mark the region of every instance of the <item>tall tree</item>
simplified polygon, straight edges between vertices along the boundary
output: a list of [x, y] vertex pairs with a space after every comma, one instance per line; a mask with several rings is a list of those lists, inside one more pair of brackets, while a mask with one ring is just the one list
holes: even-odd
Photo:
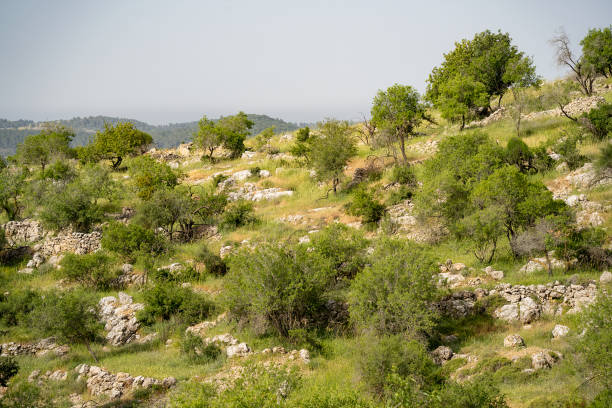
[[43, 130], [39, 134], [27, 136], [23, 143], [17, 145], [16, 157], [17, 161], [24, 165], [40, 165], [43, 172], [45, 168], [52, 160], [64, 158], [70, 156], [70, 149], [69, 144], [74, 136], [74, 132], [70, 129], [62, 125], [55, 123], [48, 123], [43, 126]]
[[248, 119], [247, 115], [242, 111], [235, 115], [221, 118], [216, 124], [222, 135], [224, 147], [230, 151], [231, 158], [238, 158], [245, 151], [244, 140], [248, 137], [250, 130], [255, 123]]
[[[498, 108], [504, 94], [514, 82], [511, 81], [515, 78], [504, 77], [511, 61], [526, 59], [525, 55], [513, 44], [510, 35], [499, 31], [495, 33], [487, 30], [476, 34], [472, 40], [463, 39], [455, 44], [455, 48], [450, 52], [444, 55], [444, 60], [440, 67], [435, 67], [428, 78], [427, 99], [436, 104], [440, 97], [443, 85], [458, 75], [465, 77], [470, 77], [483, 84], [488, 97], [486, 103], [478, 107], [486, 111], [490, 111], [490, 100], [493, 96], [498, 98]], [[527, 59], [530, 74], [536, 71], [531, 61]]]
[[581, 41], [583, 56], [585, 62], [593, 66], [596, 73], [604, 76], [607, 78], [612, 76], [612, 25], [601, 29], [591, 29], [585, 37]]
[[444, 83], [440, 85], [440, 95], [436, 104], [440, 110], [444, 118], [453, 121], [461, 120], [460, 131], [465, 128], [466, 117], [472, 116], [475, 112], [477, 107], [487, 105], [489, 98], [486, 92], [486, 87], [480, 82], [469, 76], [464, 76], [457, 74]]
[[393, 141], [399, 142], [403, 162], [407, 164], [407, 157], [405, 151], [405, 144], [407, 139], [414, 136], [416, 128], [422, 121], [425, 113], [425, 106], [421, 101], [418, 92], [410, 86], [395, 84], [384, 91], [380, 89], [374, 99], [371, 111], [372, 121], [377, 127], [386, 132], [391, 136]]
[[213, 155], [215, 150], [223, 144], [223, 134], [220, 128], [216, 126], [214, 122], [203, 115], [198, 124], [198, 129], [194, 136], [194, 142], [196, 146], [208, 152], [210, 160], [214, 163], [214, 159]]

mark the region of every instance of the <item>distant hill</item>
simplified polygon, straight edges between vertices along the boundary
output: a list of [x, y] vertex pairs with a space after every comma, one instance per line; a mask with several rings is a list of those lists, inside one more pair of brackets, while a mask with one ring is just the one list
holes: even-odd
[[[173, 123], [166, 125], [151, 125], [137, 120], [104, 116], [91, 116], [82, 118], [78, 117], [72, 119], [56, 121], [74, 129], [76, 135], [72, 144], [76, 146], [87, 144], [96, 132], [103, 129], [105, 122], [115, 124], [121, 121], [130, 121], [139, 129], [152, 135], [156, 147], [163, 148], [175, 147], [184, 142], [191, 141], [193, 133], [197, 130], [197, 121], [181, 123]], [[29, 120], [10, 121], [5, 119], [0, 119], [0, 157], [14, 154], [17, 144], [22, 142], [26, 136], [39, 133], [43, 122], [36, 122]], [[304, 124], [300, 125], [264, 115], [248, 114], [249, 119], [255, 123], [250, 135], [256, 135], [267, 127], [275, 126], [277, 133], [289, 132], [297, 129]]]

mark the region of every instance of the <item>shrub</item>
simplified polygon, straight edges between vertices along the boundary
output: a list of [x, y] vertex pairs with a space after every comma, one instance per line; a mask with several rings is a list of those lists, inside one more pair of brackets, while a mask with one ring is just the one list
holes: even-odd
[[261, 168], [256, 166], [249, 169], [252, 178], [253, 177], [258, 177], [260, 176]]
[[127, 225], [119, 222], [114, 222], [109, 224], [105, 227], [101, 242], [102, 247], [107, 250], [117, 253], [129, 259], [135, 259], [138, 254], [158, 254], [164, 251], [164, 241], [153, 232], [136, 224], [132, 223]]
[[72, 227], [79, 231], [88, 231], [91, 226], [102, 219], [104, 214], [103, 210], [98, 204], [95, 196], [77, 180], [66, 185], [60, 184], [53, 188], [49, 194], [45, 197], [42, 209], [40, 213], [40, 218], [47, 227], [54, 230], [60, 230], [67, 227]]
[[223, 174], [218, 174], [213, 177], [213, 185], [216, 187], [222, 182], [228, 178], [228, 176]]
[[600, 392], [591, 403], [588, 407], [591, 408], [606, 408], [612, 406], [612, 388], [608, 388]]
[[144, 199], [149, 199], [156, 190], [162, 188], [172, 188], [178, 184], [178, 177], [170, 166], [164, 163], [159, 162], [148, 156], [140, 156], [131, 161], [129, 167], [129, 172], [135, 186], [139, 198]]
[[204, 244], [199, 250], [196, 256], [196, 260], [202, 262], [206, 267], [207, 272], [216, 276], [224, 276], [227, 272], [227, 266], [224, 260], [218, 255], [214, 253]]
[[362, 217], [364, 223], [369, 224], [373, 224], [378, 222], [384, 214], [385, 206], [373, 198], [375, 197], [363, 187], [356, 190], [353, 194], [353, 200], [348, 204], [347, 209], [349, 214]]
[[158, 281], [169, 282], [181, 282], [196, 281], [201, 279], [201, 275], [195, 268], [189, 265], [179, 268], [175, 269], [166, 267], [167, 268], [161, 268], [151, 269], [149, 273], [154, 279]]
[[400, 203], [413, 197], [413, 189], [406, 185], [400, 185], [399, 188], [391, 190], [387, 203], [389, 205], [395, 205]]
[[545, 146], [538, 146], [533, 149], [533, 154], [534, 156], [533, 161], [533, 165], [535, 169], [539, 172], [543, 172], [548, 170], [552, 168], [555, 163], [555, 160], [549, 156]]
[[247, 225], [256, 223], [257, 219], [254, 214], [253, 204], [247, 201], [239, 200], [229, 205], [223, 214], [221, 224], [225, 228], [231, 230]]
[[101, 252], [96, 252], [86, 255], [66, 254], [61, 262], [61, 266], [60, 273], [70, 281], [84, 286], [102, 290], [118, 286], [118, 281], [121, 271], [110, 266], [111, 260], [109, 256]]
[[206, 345], [201, 337], [188, 332], [181, 341], [181, 352], [187, 357], [190, 362], [200, 364], [207, 364], [215, 361], [221, 357], [222, 353], [221, 349], [213, 343]]
[[586, 332], [577, 345], [577, 349], [584, 357], [589, 367], [596, 376], [592, 378], [599, 382], [607, 388], [612, 388], [612, 379], [609, 374], [612, 370], [612, 342], [609, 341], [612, 337], [612, 321], [610, 317], [612, 314], [612, 297], [603, 294], [597, 297], [597, 301], [586, 310], [581, 316], [581, 323], [587, 329]]
[[20, 382], [11, 384], [11, 385], [0, 401], [0, 408], [52, 408], [57, 407], [57, 401], [54, 401], [51, 396], [47, 395], [49, 393], [43, 393], [39, 387], [26, 381], [20, 381]]
[[577, 131], [566, 132], [564, 136], [553, 146], [553, 150], [561, 156], [561, 161], [565, 161], [572, 170], [577, 168], [583, 165], [587, 158], [580, 153], [577, 146], [582, 139], [582, 135]]
[[413, 169], [409, 166], [403, 166], [394, 166], [391, 173], [391, 180], [392, 182], [411, 187], [417, 187], [417, 179]]
[[28, 314], [34, 309], [35, 305], [40, 299], [39, 295], [35, 292], [28, 289], [14, 291], [8, 294], [0, 294], [0, 321], [1, 321], [8, 326], [13, 326], [24, 323], [25, 320]]
[[460, 384], [452, 382], [447, 383], [445, 386], [433, 393], [429, 398], [429, 403], [427, 406], [431, 408], [507, 408], [508, 406], [503, 395], [499, 393], [501, 392], [488, 380], [484, 378]]
[[601, 150], [595, 162], [596, 166], [600, 172], [606, 171], [612, 169], [612, 143], [607, 143]]
[[517, 137], [512, 137], [508, 142], [506, 149], [506, 162], [511, 165], [515, 165], [520, 171], [524, 173], [528, 171], [533, 168], [533, 162], [534, 156], [527, 144]]
[[184, 288], [173, 285], [169, 283], [159, 283], [144, 293], [145, 308], [137, 313], [137, 317], [143, 324], [150, 325], [159, 320], [168, 320], [173, 316], [178, 318], [183, 322], [187, 324], [193, 324], [204, 320], [211, 314], [214, 309], [214, 305], [205, 295], [194, 292], [188, 288]]
[[361, 376], [365, 382], [376, 395], [382, 396], [387, 385], [388, 377], [393, 373], [404, 379], [409, 378], [418, 389], [431, 389], [432, 386], [440, 381], [439, 369], [434, 363], [422, 344], [414, 340], [406, 340], [405, 336], [394, 335], [379, 337], [369, 336], [362, 341], [366, 342], [360, 350], [361, 356], [358, 365]]
[[8, 382], [12, 377], [16, 375], [19, 370], [19, 365], [13, 357], [7, 356], [0, 356], [0, 386], [5, 387], [7, 386]]
[[359, 328], [372, 330], [380, 334], [388, 334], [409, 333], [417, 336], [430, 331], [433, 327], [435, 314], [428, 305], [437, 293], [431, 276], [438, 271], [435, 263], [418, 245], [397, 240], [383, 239], [378, 244], [371, 257], [372, 263], [357, 275], [351, 285], [349, 296], [349, 311], [352, 322]]
[[596, 139], [601, 140], [608, 138], [612, 135], [612, 104], [608, 103], [601, 105], [595, 109], [592, 109], [588, 114], [584, 114], [587, 120], [587, 127]]
[[358, 392], [354, 390], [326, 389], [324, 390], [319, 390], [311, 395], [309, 394], [299, 397], [288, 404], [288, 407], [295, 408], [372, 408], [375, 406], [360, 396]]
[[311, 255], [303, 246], [291, 248], [263, 242], [253, 250], [243, 249], [232, 255], [229, 261], [230, 272], [225, 280], [224, 299], [232, 316], [263, 326], [257, 329], [264, 330], [271, 327], [280, 335], [286, 338], [290, 329], [313, 326], [325, 310], [326, 298], [325, 294], [330, 280], [330, 270], [319, 263], [320, 257]]

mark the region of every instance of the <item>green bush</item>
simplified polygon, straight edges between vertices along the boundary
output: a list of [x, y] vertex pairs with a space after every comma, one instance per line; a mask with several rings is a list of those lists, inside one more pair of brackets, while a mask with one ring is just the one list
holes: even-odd
[[381, 219], [385, 211], [385, 206], [373, 198], [375, 197], [363, 187], [356, 189], [352, 194], [353, 198], [351, 202], [347, 206], [347, 212], [351, 215], [362, 217], [363, 222], [367, 224], [375, 224]]
[[138, 197], [145, 200], [150, 198], [157, 189], [164, 188], [172, 188], [178, 184], [178, 178], [176, 174], [170, 166], [164, 163], [159, 162], [148, 156], [140, 156], [131, 160], [129, 166], [129, 172], [137, 191]]
[[52, 189], [46, 196], [40, 213], [40, 217], [44, 225], [53, 230], [60, 230], [69, 227], [71, 227], [79, 231], [87, 232], [93, 224], [102, 220], [104, 215], [103, 209], [97, 202], [96, 197], [77, 180], [65, 185], [59, 184]]
[[179, 269], [172, 270], [171, 268], [158, 268], [150, 270], [149, 275], [154, 279], [158, 281], [165, 282], [182, 282], [197, 281], [201, 279], [201, 274], [193, 267], [190, 264]]
[[325, 264], [321, 265], [321, 258], [308, 252], [304, 246], [284, 247], [269, 243], [261, 243], [254, 250], [242, 249], [229, 258], [229, 272], [225, 280], [224, 298], [232, 316], [259, 326], [254, 328], [262, 332], [270, 328], [274, 329], [280, 336], [287, 337], [291, 329], [314, 326], [324, 314], [327, 299], [326, 292], [333, 276]]
[[398, 184], [405, 185], [409, 187], [417, 187], [417, 180], [416, 176], [412, 167], [408, 166], [398, 166], [393, 167], [391, 174], [391, 181]]
[[111, 266], [112, 261], [110, 257], [102, 252], [95, 252], [87, 255], [66, 254], [61, 262], [61, 266], [60, 273], [70, 281], [77, 283], [83, 286], [104, 290], [118, 286], [118, 279], [121, 274], [120, 270]]
[[587, 408], [608, 408], [612, 406], [612, 388], [607, 388], [599, 393]]
[[544, 172], [552, 168], [555, 164], [555, 160], [550, 157], [547, 151], [545, 146], [538, 146], [533, 149], [533, 165], [538, 172]]
[[596, 139], [601, 140], [608, 138], [612, 135], [612, 104], [606, 103], [592, 110], [587, 114], [585, 114], [586, 118], [588, 121], [587, 127]]
[[383, 396], [389, 376], [394, 373], [403, 379], [409, 378], [417, 389], [429, 390], [434, 385], [441, 381], [440, 370], [434, 363], [422, 344], [414, 340], [408, 340], [403, 336], [397, 335], [377, 337], [368, 336], [362, 340], [358, 365], [361, 376], [370, 389], [378, 396]]
[[193, 324], [204, 320], [209, 317], [214, 309], [214, 305], [207, 296], [194, 292], [188, 288], [184, 288], [168, 283], [159, 283], [144, 293], [145, 308], [137, 313], [137, 317], [143, 324], [150, 325], [159, 320], [168, 320], [173, 316], [179, 319], [186, 324]]
[[415, 244], [397, 240], [381, 239], [371, 257], [372, 263], [357, 275], [351, 285], [349, 296], [349, 311], [352, 322], [360, 329], [373, 331], [380, 334], [391, 334], [408, 333], [416, 337], [429, 332], [433, 327], [436, 315], [429, 305], [436, 295], [436, 289], [431, 277], [438, 269], [434, 261], [425, 253], [423, 249]]
[[358, 392], [354, 390], [348, 390], [330, 389], [320, 390], [311, 394], [301, 395], [297, 396], [297, 399], [291, 401], [287, 406], [291, 408], [374, 408], [374, 405], [360, 396]]
[[14, 326], [24, 323], [28, 315], [34, 308], [40, 297], [37, 293], [29, 289], [12, 291], [10, 294], [0, 294], [0, 321], [8, 326]]
[[57, 403], [46, 393], [43, 393], [39, 387], [27, 381], [20, 381], [20, 382], [11, 384], [11, 385], [0, 401], [0, 408], [52, 408], [57, 407]]
[[[544, 396], [538, 397], [529, 403], [528, 408], [570, 408], [585, 407], [587, 402], [581, 397], [573, 395], [556, 395], [554, 396]], [[609, 407], [609, 404], [604, 406]]]
[[0, 386], [5, 387], [7, 386], [8, 382], [12, 377], [16, 375], [19, 370], [19, 365], [13, 357], [7, 356], [0, 356]]
[[581, 166], [586, 162], [587, 158], [579, 152], [578, 144], [582, 139], [582, 135], [577, 130], [569, 132], [565, 132], [564, 136], [559, 139], [553, 147], [553, 150], [561, 156], [560, 161], [563, 161], [567, 163], [570, 169], [575, 169]]
[[247, 225], [256, 223], [257, 219], [254, 213], [253, 203], [243, 200], [239, 200], [230, 204], [229, 204], [222, 216], [221, 226], [229, 230], [232, 230]]
[[429, 399], [428, 408], [508, 408], [505, 398], [489, 379], [484, 378], [459, 384], [452, 382], [447, 383], [441, 388], [430, 395]]
[[400, 185], [399, 188], [391, 190], [389, 197], [387, 200], [387, 205], [395, 205], [400, 203], [413, 197], [413, 188], [406, 185]]
[[224, 276], [227, 272], [227, 266], [224, 260], [220, 256], [213, 252], [204, 244], [198, 251], [195, 257], [197, 261], [204, 263], [207, 272], [216, 276]]
[[57, 160], [49, 166], [45, 168], [44, 172], [41, 173], [41, 179], [49, 179], [57, 181], [64, 181], [73, 179], [76, 175], [74, 171], [67, 162], [61, 160]]
[[139, 254], [150, 254], [154, 255], [162, 253], [165, 248], [163, 240], [150, 230], [133, 223], [127, 225], [119, 222], [114, 222], [108, 224], [104, 229], [101, 242], [102, 247], [107, 250], [117, 253], [131, 260], [135, 259]]
[[612, 379], [609, 374], [612, 372], [612, 343], [610, 340], [612, 337], [612, 321], [609, 316], [612, 316], [612, 296], [603, 295], [598, 296], [596, 302], [584, 311], [581, 315], [581, 324], [587, 331], [577, 344], [577, 350], [584, 358], [589, 368], [595, 375], [592, 379], [602, 384], [607, 389], [612, 389]]
[[216, 187], [222, 182], [228, 178], [228, 176], [223, 174], [218, 174], [214, 176], [213, 177], [213, 183], [214, 187]]
[[601, 171], [606, 171], [612, 169], [612, 143], [607, 143], [601, 150], [595, 162], [597, 168]]
[[258, 177], [260, 176], [261, 168], [257, 166], [256, 166], [249, 169], [252, 178], [253, 177]]
[[190, 362], [200, 364], [207, 364], [218, 360], [222, 355], [221, 349], [213, 343], [206, 345], [201, 337], [188, 332], [181, 340], [181, 353], [185, 355]]
[[533, 164], [534, 156], [527, 144], [517, 137], [513, 137], [508, 142], [506, 149], [506, 162], [511, 165], [515, 165], [520, 171], [524, 173], [534, 168]]
[[367, 261], [367, 255], [366, 253], [368, 242], [359, 231], [342, 224], [332, 224], [317, 233], [310, 236], [311, 240], [308, 246], [310, 248], [308, 254], [318, 262], [327, 270], [327, 275], [331, 277], [336, 281], [346, 280], [354, 277], [357, 272], [363, 268]]

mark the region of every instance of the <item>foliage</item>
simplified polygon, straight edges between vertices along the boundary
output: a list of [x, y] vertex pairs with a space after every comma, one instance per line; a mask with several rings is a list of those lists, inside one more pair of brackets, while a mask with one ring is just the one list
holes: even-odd
[[376, 247], [371, 258], [371, 265], [366, 266], [364, 270], [357, 274], [351, 285], [349, 297], [349, 311], [352, 322], [361, 330], [371, 330], [379, 334], [393, 334], [406, 333], [412, 336], [420, 336], [432, 330], [436, 313], [428, 306], [437, 292], [431, 278], [437, 271], [436, 265], [420, 246], [414, 244], [397, 240], [383, 239]]
[[589, 130], [597, 140], [606, 140], [612, 138], [612, 104], [607, 103], [601, 105], [585, 114], [587, 121], [587, 127]]
[[337, 187], [345, 166], [350, 159], [357, 153], [356, 143], [352, 135], [352, 131], [348, 122], [331, 119], [319, 124], [319, 135], [315, 140], [311, 135], [311, 145], [309, 155], [309, 161], [316, 172], [317, 179], [321, 181], [331, 180], [334, 193], [337, 191]]
[[275, 127], [273, 126], [265, 129], [255, 136], [255, 142], [256, 150], [261, 151], [270, 141], [274, 135], [275, 133]]
[[202, 245], [198, 251], [196, 255], [196, 260], [203, 263], [206, 267], [207, 272], [216, 276], [224, 276], [227, 272], [227, 266], [224, 260], [217, 254], [211, 251], [206, 245]]
[[230, 153], [231, 158], [238, 158], [245, 150], [244, 141], [249, 134], [249, 130], [253, 127], [253, 123], [244, 112], [240, 112], [233, 116], [221, 117], [214, 127], [218, 127], [219, 131], [222, 135], [223, 145]]
[[231, 230], [247, 225], [256, 223], [257, 219], [254, 213], [253, 203], [243, 200], [239, 200], [229, 204], [222, 216], [221, 225], [225, 228]]
[[74, 136], [74, 132], [70, 129], [59, 124], [50, 123], [45, 125], [41, 133], [26, 137], [22, 144], [18, 144], [15, 158], [18, 163], [25, 165], [40, 165], [43, 173], [47, 164], [54, 160], [65, 158], [71, 155], [69, 144]]
[[383, 217], [385, 210], [385, 206], [376, 200], [373, 195], [364, 186], [355, 190], [352, 194], [352, 201], [347, 206], [347, 212], [351, 215], [362, 217], [363, 222], [367, 224], [375, 224]]
[[172, 188], [178, 184], [178, 177], [169, 165], [159, 162], [148, 156], [141, 156], [132, 160], [129, 165], [129, 173], [136, 187], [138, 197], [144, 200], [149, 199], [156, 190], [162, 188]]
[[555, 143], [553, 149], [561, 156], [561, 160], [567, 163], [569, 168], [573, 170], [583, 165], [587, 158], [583, 155], [580, 152], [577, 145], [582, 140], [582, 136], [579, 131], [575, 130], [573, 131], [569, 131], [563, 132], [563, 136]]
[[119, 222], [112, 222], [105, 226], [101, 241], [102, 248], [119, 254], [128, 259], [133, 260], [140, 254], [159, 254], [164, 251], [164, 243], [162, 239], [149, 230], [144, 228], [139, 225], [134, 223], [126, 224]]
[[39, 175], [43, 179], [48, 179], [56, 181], [68, 181], [74, 178], [76, 174], [71, 166], [66, 162], [62, 160], [57, 160], [50, 165]]
[[194, 292], [190, 289], [177, 286], [170, 283], [158, 283], [144, 293], [145, 308], [138, 312], [137, 316], [140, 321], [146, 325], [150, 325], [159, 320], [169, 320], [172, 316], [187, 324], [193, 324], [205, 320], [214, 311], [214, 305], [205, 295]]
[[493, 383], [485, 378], [481, 378], [473, 381], [469, 381], [461, 384], [453, 382], [449, 382], [443, 387], [432, 394], [429, 399], [428, 407], [435, 408], [507, 408], [508, 406], [504, 397]]
[[474, 246], [474, 255], [479, 261], [487, 264], [492, 261], [497, 249], [498, 239], [500, 235], [504, 232], [504, 225], [499, 213], [500, 208], [496, 206], [490, 206], [482, 209], [479, 209], [458, 221], [454, 228], [455, 233], [460, 237], [466, 238], [473, 242]]
[[58, 406], [48, 396], [41, 392], [41, 389], [32, 383], [24, 381], [19, 382], [11, 385], [0, 401], [0, 408], [22, 408], [26, 407], [31, 408], [52, 408]]
[[7, 386], [8, 382], [12, 377], [16, 375], [19, 370], [19, 366], [13, 357], [7, 356], [0, 356], [0, 386], [5, 387]]
[[136, 128], [132, 122], [119, 122], [115, 125], [108, 123], [104, 123], [104, 129], [102, 132], [98, 131], [95, 136], [92, 144], [87, 147], [90, 155], [98, 159], [106, 159], [111, 161], [113, 168], [118, 168], [122, 161], [127, 156], [134, 155], [142, 152], [146, 146], [152, 143], [153, 139], [150, 135]]
[[489, 95], [487, 94], [485, 85], [471, 77], [457, 74], [440, 85], [440, 95], [436, 101], [436, 105], [440, 110], [443, 117], [454, 122], [460, 120], [461, 124], [460, 131], [465, 127], [466, 118], [471, 118], [476, 115], [478, 107], [487, 106], [489, 102]]
[[[495, 33], [488, 30], [476, 34], [472, 40], [463, 39], [455, 44], [455, 48], [444, 56], [444, 60], [440, 67], [435, 67], [429, 76], [426, 97], [436, 105], [440, 100], [444, 101], [444, 93], [451, 93], [455, 99], [461, 100], [461, 93], [467, 89], [468, 100], [478, 108], [489, 110], [489, 99], [494, 96], [501, 98], [510, 87], [517, 83], [529, 84], [527, 79], [534, 76], [535, 70], [532, 61], [513, 45], [510, 35], [499, 31]], [[519, 63], [527, 69], [516, 75], [510, 75], [511, 65]], [[461, 82], [461, 77], [469, 79], [467, 85]], [[475, 80], [482, 85], [474, 84]], [[481, 96], [484, 90], [486, 97]]]
[[309, 161], [309, 157], [311, 150], [311, 145], [316, 138], [314, 136], [311, 140], [311, 133], [309, 127], [305, 127], [300, 129], [296, 133], [296, 141], [290, 148], [290, 153], [298, 159], [303, 159], [307, 164]]
[[594, 399], [588, 407], [589, 408], [604, 408], [612, 406], [612, 388], [607, 388], [600, 392]]
[[19, 324], [25, 324], [28, 315], [34, 308], [40, 297], [37, 293], [29, 289], [11, 291], [11, 294], [4, 294], [0, 295], [0, 321], [7, 326], [15, 326]]
[[26, 179], [28, 175], [27, 169], [18, 169], [7, 167], [0, 169], [0, 210], [6, 214], [9, 220], [14, 220], [18, 219], [24, 207], [23, 198], [22, 196], [26, 188]]
[[571, 72], [571, 76], [579, 85], [583, 93], [588, 96], [591, 96], [593, 92], [593, 84], [597, 75], [595, 68], [583, 55], [578, 56], [573, 53], [569, 38], [562, 27], [550, 41], [551, 45], [555, 48], [555, 52], [557, 57], [557, 64], [562, 67], [569, 68]]
[[109, 256], [101, 252], [90, 253], [92, 254], [80, 255], [69, 253], [64, 256], [61, 262], [61, 273], [68, 281], [77, 283], [81, 286], [94, 288], [100, 290], [110, 289], [118, 286], [118, 278], [122, 272], [119, 269], [111, 267], [111, 260]]
[[608, 143], [604, 146], [603, 146], [595, 162], [597, 169], [601, 172], [609, 171], [612, 167], [612, 144]]
[[184, 354], [191, 363], [202, 364], [207, 364], [218, 360], [222, 355], [221, 349], [213, 343], [205, 344], [202, 337], [187, 332], [181, 340], [181, 353]]
[[410, 86], [395, 84], [385, 91], [379, 90], [373, 101], [373, 105], [371, 111], [372, 123], [384, 133], [390, 136], [387, 142], [394, 143], [399, 142], [402, 155], [403, 162], [407, 164], [407, 159], [405, 151], [405, 145], [406, 139], [413, 136], [416, 128], [424, 117], [425, 109], [424, 105], [420, 100], [420, 96], [416, 90]]
[[102, 328], [98, 312], [97, 300], [93, 294], [80, 290], [67, 290], [62, 293], [50, 292], [45, 294], [29, 316], [30, 325], [46, 336], [55, 336], [59, 342], [85, 344], [95, 360], [96, 358], [90, 347], [90, 343], [96, 340], [98, 332]]
[[417, 180], [416, 176], [412, 167], [408, 166], [394, 166], [391, 173], [391, 181], [402, 185], [406, 185], [410, 187], [417, 187]]
[[214, 161], [213, 155], [215, 150], [223, 144], [224, 139], [224, 135], [220, 127], [216, 126], [214, 122], [205, 116], [203, 116], [198, 123], [198, 128], [196, 133], [194, 133], [193, 140], [195, 146], [209, 152], [207, 153], [211, 161]]
[[242, 249], [229, 258], [229, 272], [225, 281], [224, 298], [231, 314], [235, 319], [242, 319], [251, 323], [263, 325], [263, 329], [270, 327], [280, 335], [286, 337], [291, 329], [314, 326], [325, 312], [326, 294], [331, 278], [330, 271], [320, 265], [320, 256], [312, 255], [302, 246], [292, 248], [262, 242], [254, 250]]
[[522, 140], [517, 137], [513, 137], [508, 142], [506, 149], [506, 162], [511, 165], [515, 165], [522, 173], [526, 173], [533, 168], [534, 155], [526, 144]]
[[414, 340], [407, 340], [403, 336], [393, 335], [378, 337], [368, 337], [362, 340], [368, 342], [360, 351], [362, 355], [358, 363], [359, 372], [364, 381], [376, 395], [381, 396], [388, 390], [391, 375], [395, 374], [399, 379], [408, 379], [414, 384], [415, 388], [429, 389], [440, 380], [439, 369], [434, 363], [422, 344]]
[[582, 49], [584, 62], [592, 66], [596, 73], [608, 77], [612, 76], [612, 25], [601, 29], [591, 29], [585, 37], [580, 42]]

